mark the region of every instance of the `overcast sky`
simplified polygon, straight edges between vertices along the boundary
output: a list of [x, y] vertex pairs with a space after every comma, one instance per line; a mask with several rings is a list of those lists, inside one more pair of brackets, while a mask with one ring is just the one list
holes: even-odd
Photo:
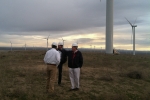
[[[78, 41], [79, 47], [86, 48], [90, 48], [95, 46], [97, 48], [105, 48], [105, 32], [106, 26], [105, 28], [106, 22], [106, 0], [91, 0], [0, 0], [0, 46], [10, 46], [10, 40], [14, 46], [18, 47], [22, 47], [26, 44], [30, 47], [34, 46], [37, 47], [41, 46], [42, 47], [46, 47], [46, 39], [50, 33], [49, 46], [53, 41], [57, 42], [61, 41], [61, 36], [65, 41], [65, 47], [71, 47], [71, 43]], [[114, 48], [119, 49], [126, 49], [131, 50], [132, 48], [131, 37], [132, 29], [128, 22], [126, 21], [125, 16], [131, 23], [135, 23], [137, 25], [136, 29], [136, 50], [150, 50], [150, 0], [114, 0], [114, 33], [113, 38], [114, 36], [113, 44], [114, 42]]]

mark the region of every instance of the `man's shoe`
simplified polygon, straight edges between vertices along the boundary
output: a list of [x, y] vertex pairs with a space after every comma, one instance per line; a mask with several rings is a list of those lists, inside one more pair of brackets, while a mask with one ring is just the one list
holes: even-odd
[[62, 87], [63, 85], [62, 84], [58, 84], [58, 86]]
[[60, 82], [58, 82], [58, 85], [62, 83]]
[[70, 89], [67, 91], [74, 91], [76, 89]]
[[77, 91], [80, 89], [78, 88], [73, 89], [76, 91]]

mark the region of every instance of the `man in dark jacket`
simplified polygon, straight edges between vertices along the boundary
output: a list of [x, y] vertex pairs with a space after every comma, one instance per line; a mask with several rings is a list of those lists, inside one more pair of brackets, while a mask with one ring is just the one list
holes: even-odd
[[64, 43], [60, 42], [58, 44], [58, 51], [60, 52], [61, 56], [60, 64], [58, 66], [58, 85], [61, 85], [62, 75], [62, 69], [63, 65], [67, 60], [67, 52], [64, 48], [63, 50], [63, 44]]
[[80, 72], [80, 68], [81, 68], [83, 64], [83, 60], [82, 53], [76, 48], [78, 48], [78, 44], [77, 43], [73, 43], [72, 46], [72, 51], [68, 51], [68, 60], [69, 74], [70, 79], [71, 83], [71, 87], [70, 91], [75, 90], [79, 90], [79, 86]]

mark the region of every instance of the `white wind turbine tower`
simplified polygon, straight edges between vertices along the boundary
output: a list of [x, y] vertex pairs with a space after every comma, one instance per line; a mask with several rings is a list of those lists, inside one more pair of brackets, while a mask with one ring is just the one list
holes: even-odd
[[[129, 23], [131, 25], [132, 29], [133, 39], [133, 55], [135, 55], [135, 27], [137, 27], [137, 24], [136, 26], [134, 21], [134, 24], [131, 24], [131, 22], [126, 19], [128, 18], [125, 18]], [[136, 20], [135, 19], [135, 21], [136, 21]]]
[[47, 40], [47, 51], [48, 49], [48, 41], [50, 34], [47, 38], [43, 38]]
[[11, 52], [12, 50], [12, 42], [10, 40], [11, 46]]
[[25, 44], [25, 52], [26, 50], [26, 42]]
[[62, 38], [63, 44], [63, 48], [64, 46], [64, 41], [67, 41]]
[[95, 51], [96, 46], [94, 44], [94, 53]]
[[89, 45], [91, 48], [92, 50], [92, 45]]
[[113, 52], [113, 2], [115, 1], [111, 0], [107, 0], [106, 3], [106, 53], [108, 54], [112, 54]]
[[[106, 45], [105, 46], [107, 55], [108, 54], [112, 54], [113, 52], [113, 10], [114, 8], [113, 7], [114, 3], [113, 5], [114, 1], [115, 0], [107, 0], [106, 3]], [[101, 3], [101, 0], [100, 1]]]

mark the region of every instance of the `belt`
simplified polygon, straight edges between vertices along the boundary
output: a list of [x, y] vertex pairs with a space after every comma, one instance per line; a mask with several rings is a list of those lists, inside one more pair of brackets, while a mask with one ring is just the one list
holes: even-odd
[[56, 64], [53, 64], [47, 63], [47, 65], [55, 65], [56, 67]]

